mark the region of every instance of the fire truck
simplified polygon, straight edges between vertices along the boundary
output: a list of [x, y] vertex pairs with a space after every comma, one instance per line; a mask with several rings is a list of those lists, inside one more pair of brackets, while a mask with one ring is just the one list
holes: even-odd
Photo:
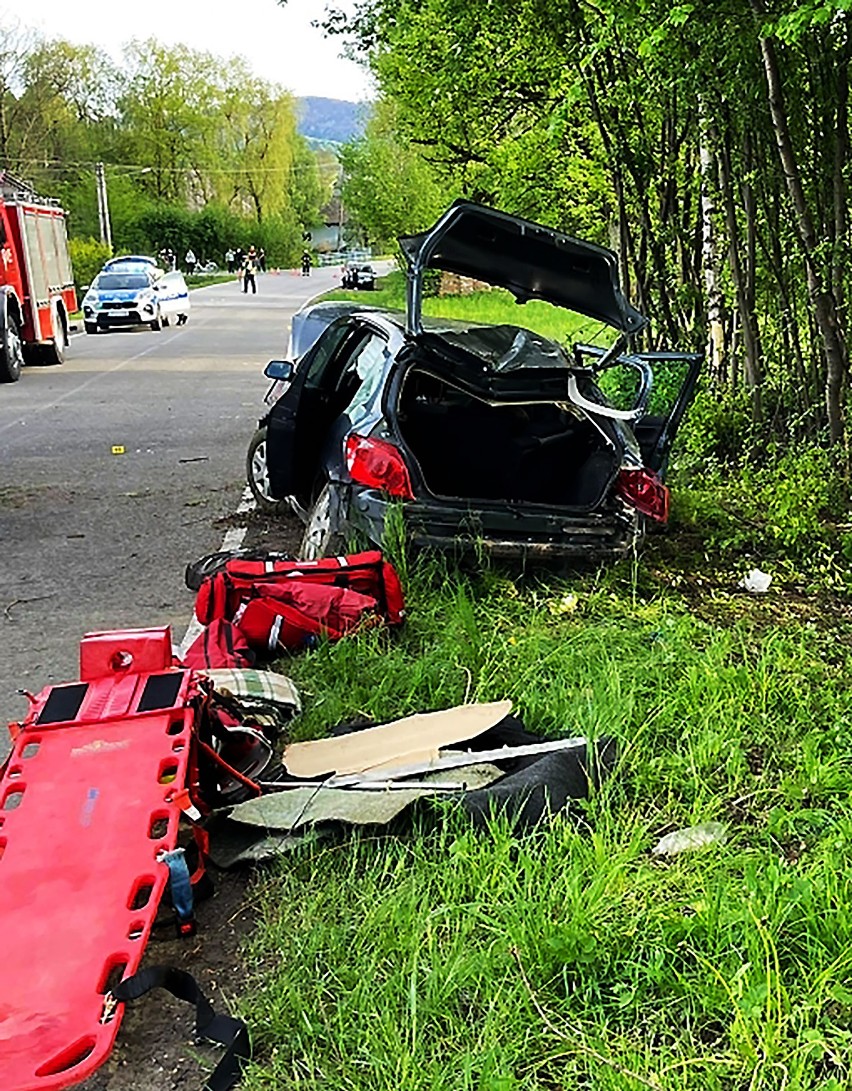
[[24, 362], [62, 364], [68, 342], [69, 316], [77, 307], [66, 233], [65, 214], [55, 200], [39, 196], [29, 185], [0, 170], [0, 382], [16, 382]]

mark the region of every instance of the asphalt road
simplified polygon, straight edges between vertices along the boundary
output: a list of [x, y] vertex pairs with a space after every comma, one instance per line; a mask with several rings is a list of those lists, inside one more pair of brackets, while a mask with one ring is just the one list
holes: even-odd
[[[309, 279], [289, 272], [258, 277], [258, 296], [243, 296], [237, 283], [212, 286], [192, 292], [192, 314], [187, 326], [73, 337], [65, 366], [25, 369], [19, 383], [0, 387], [0, 724], [23, 715], [27, 706], [17, 689], [36, 691], [49, 684], [77, 679], [79, 637], [90, 630], [170, 624], [179, 643], [192, 613], [192, 596], [182, 581], [186, 562], [220, 547], [224, 520], [236, 510], [244, 488], [245, 451], [256, 424], [268, 382], [261, 372], [267, 360], [284, 356], [291, 314], [308, 298], [339, 283], [338, 269], [315, 269]], [[0, 730], [0, 759], [8, 750]]]

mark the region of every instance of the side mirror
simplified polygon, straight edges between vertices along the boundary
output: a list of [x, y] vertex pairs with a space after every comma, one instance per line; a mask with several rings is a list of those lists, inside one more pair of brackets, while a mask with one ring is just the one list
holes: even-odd
[[292, 362], [288, 361], [273, 360], [268, 363], [264, 371], [264, 375], [268, 378], [281, 381], [289, 381], [293, 378], [294, 372], [294, 366]]

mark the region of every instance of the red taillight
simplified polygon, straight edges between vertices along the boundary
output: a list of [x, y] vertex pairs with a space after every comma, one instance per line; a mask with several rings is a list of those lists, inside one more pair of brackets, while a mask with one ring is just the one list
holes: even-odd
[[407, 467], [399, 450], [391, 444], [381, 440], [352, 434], [346, 440], [346, 458], [348, 470], [354, 482], [367, 486], [382, 489], [391, 496], [407, 499], [414, 498]]
[[652, 471], [645, 469], [630, 470], [622, 469], [617, 477], [616, 488], [617, 494], [640, 512], [661, 523], [667, 523], [669, 511], [669, 490]]

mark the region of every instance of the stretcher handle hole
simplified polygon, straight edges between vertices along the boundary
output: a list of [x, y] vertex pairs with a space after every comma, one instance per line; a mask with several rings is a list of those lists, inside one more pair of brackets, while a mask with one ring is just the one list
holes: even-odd
[[3, 800], [2, 809], [8, 811], [16, 809], [21, 803], [24, 793], [24, 785], [13, 788], [7, 792]]
[[144, 922], [140, 921], [135, 921], [130, 926], [127, 934], [127, 938], [132, 941], [138, 941], [144, 933]]
[[151, 875], [139, 879], [134, 887], [128, 900], [128, 909], [137, 911], [145, 908], [150, 900], [154, 884], [154, 879]]
[[23, 771], [21, 767], [17, 766], [9, 769], [8, 775], [10, 779], [15, 779], [19, 778], [23, 775]]
[[148, 833], [148, 837], [153, 840], [159, 840], [165, 837], [168, 830], [169, 812], [154, 812], [151, 816]]
[[99, 994], [104, 995], [113, 991], [123, 978], [129, 958], [123, 954], [111, 956], [107, 961], [101, 975], [97, 990]]
[[178, 763], [172, 759], [166, 759], [161, 763], [158, 775], [158, 784], [169, 784], [173, 782], [177, 776], [178, 770]]
[[184, 729], [184, 722], [183, 718], [178, 718], [170, 721], [167, 728], [167, 734], [171, 736], [180, 734]]
[[23, 748], [21, 752], [21, 757], [24, 759], [31, 759], [37, 754], [41, 744], [40, 738], [28, 742]]
[[87, 1036], [67, 1047], [49, 1061], [38, 1068], [35, 1073], [36, 1077], [40, 1078], [59, 1075], [69, 1071], [83, 1062], [90, 1056], [97, 1042], [93, 1036]]
[[113, 672], [126, 671], [133, 665], [133, 655], [130, 651], [124, 650], [117, 650], [111, 655], [109, 663], [110, 667]]
[[173, 744], [172, 748], [173, 752], [177, 753], [181, 753], [185, 748], [186, 743], [182, 740], [178, 740]]

